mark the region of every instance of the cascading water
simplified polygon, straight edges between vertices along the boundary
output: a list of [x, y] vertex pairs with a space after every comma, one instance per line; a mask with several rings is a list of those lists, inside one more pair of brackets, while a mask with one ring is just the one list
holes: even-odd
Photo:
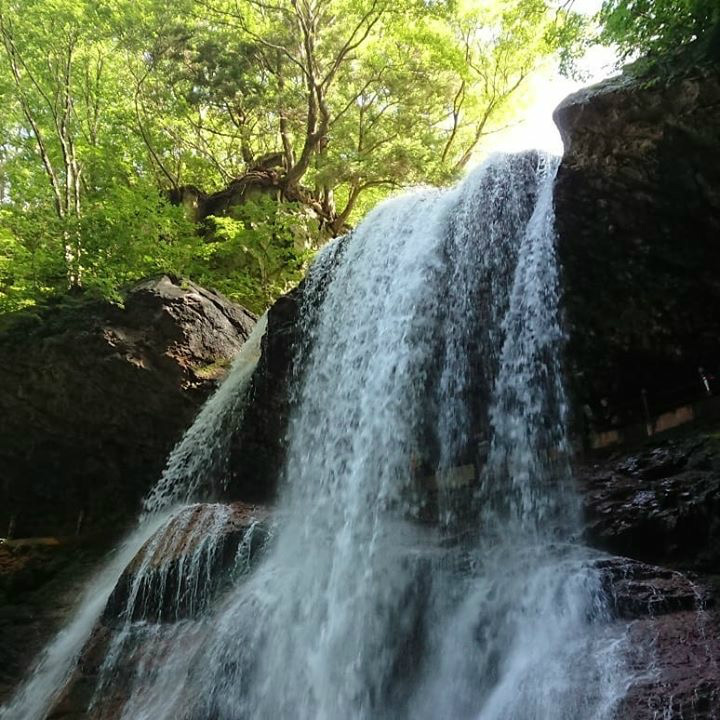
[[[105, 660], [89, 717], [134, 720], [404, 720], [603, 720], [623, 693], [623, 628], [611, 626], [593, 561], [577, 544], [578, 507], [570, 488], [555, 254], [552, 203], [555, 159], [531, 154], [493, 157], [452, 191], [423, 190], [388, 201], [370, 213], [354, 233], [325, 250], [311, 270], [304, 291], [302, 347], [298, 347], [284, 475], [273, 541], [251, 573], [239, 573], [218, 596], [202, 596], [191, 612], [171, 617], [151, 604], [156, 615], [122, 699], [109, 701], [119, 649], [130, 633], [147, 631], [148, 615], [134, 611], [146, 573], [137, 573]], [[150, 509], [193, 498], [205, 480], [202, 449], [190, 440], [173, 453], [178, 472], [167, 473], [151, 497]], [[187, 435], [221, 447], [209, 460], [216, 467], [236, 394], [227, 390]], [[213, 564], [206, 561], [186, 576], [194, 581]], [[140, 562], [152, 564], [152, 547]], [[144, 594], [162, 593], [156, 582]], [[199, 543], [212, 558], [215, 546]], [[15, 713], [2, 718], [40, 718]]]
[[[568, 487], [565, 406], [559, 363], [560, 344], [552, 205], [555, 160], [528, 155], [493, 159], [452, 192], [423, 191], [386, 203], [369, 215], [346, 244], [320, 307], [307, 319], [309, 336], [290, 429], [283, 516], [277, 541], [261, 568], [231, 596], [201, 654], [208, 660], [191, 681], [196, 717], [237, 718], [466, 718], [604, 718], [620, 692], [611, 657], [618, 641], [602, 632], [603, 597], [590, 566], [569, 544], [578, 527], [576, 505]], [[489, 456], [479, 473], [477, 489], [462, 486], [454, 469], [470, 457], [479, 465], [476, 444], [489, 441]], [[422, 496], [435, 482], [440, 528], [420, 524]], [[472, 506], [473, 512], [454, 512], [458, 505]]]

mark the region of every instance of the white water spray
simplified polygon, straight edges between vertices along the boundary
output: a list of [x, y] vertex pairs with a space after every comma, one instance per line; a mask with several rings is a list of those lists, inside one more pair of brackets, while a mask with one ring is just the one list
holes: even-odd
[[62, 690], [73, 671], [76, 662], [122, 573], [146, 542], [166, 520], [167, 516], [161, 514], [142, 524], [111, 554], [102, 568], [91, 580], [82, 597], [75, 613], [68, 624], [45, 649], [27, 682], [23, 684], [10, 703], [0, 708], [0, 719], [5, 720], [43, 720], [53, 701]]

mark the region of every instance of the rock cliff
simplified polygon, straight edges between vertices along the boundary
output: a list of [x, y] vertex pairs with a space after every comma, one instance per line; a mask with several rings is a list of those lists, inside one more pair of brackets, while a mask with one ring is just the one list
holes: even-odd
[[38, 310], [4, 317], [0, 326], [0, 539], [0, 669], [0, 704], [77, 601], [85, 582], [123, 526], [136, 517], [141, 497], [158, 478], [167, 456], [254, 326], [255, 316], [218, 294], [165, 276], [140, 283], [129, 291], [122, 306], [82, 295]]
[[715, 719], [720, 705], [720, 614], [718, 610], [720, 563], [720, 450], [717, 420], [685, 425], [667, 434], [641, 440], [652, 417], [683, 406], [683, 420], [698, 416], [698, 409], [716, 410], [720, 364], [720, 171], [720, 65], [679, 66], [673, 73], [637, 76], [630, 72], [568, 97], [554, 113], [566, 147], [555, 189], [556, 218], [569, 334], [568, 365], [579, 433], [600, 432], [632, 425], [637, 431], [622, 431], [635, 445], [588, 458], [576, 469], [587, 517], [586, 539], [591, 544], [616, 556], [607, 561], [608, 586], [619, 618], [632, 618], [628, 673], [632, 681], [617, 716], [642, 720], [660, 717]]
[[216, 293], [165, 276], [135, 285], [120, 305], [85, 297], [4, 318], [0, 331], [0, 537], [65, 536], [118, 526], [135, 516], [140, 498], [158, 477], [169, 452], [252, 329], [256, 317]]
[[644, 412], [657, 413], [706, 393], [704, 376], [712, 383], [720, 367], [720, 244], [716, 241], [720, 232], [720, 64], [689, 68], [668, 76], [626, 74], [571, 95], [554, 112], [566, 148], [555, 188], [558, 249], [564, 272], [565, 305], [570, 327], [570, 366], [576, 398], [598, 425], [624, 424], [643, 417]]

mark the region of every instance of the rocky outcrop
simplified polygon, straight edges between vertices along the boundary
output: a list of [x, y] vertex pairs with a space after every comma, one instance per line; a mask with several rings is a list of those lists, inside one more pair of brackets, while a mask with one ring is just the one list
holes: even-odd
[[615, 713], [615, 717], [636, 720], [655, 720], [659, 718], [693, 718], [699, 720], [717, 720], [720, 709], [720, 614], [713, 604], [718, 590], [713, 579], [701, 578], [620, 557], [616, 557], [598, 562], [615, 617], [629, 622], [625, 643], [625, 672], [629, 686]]
[[189, 283], [165, 276], [138, 284], [129, 291], [122, 306], [85, 296], [67, 298], [57, 304], [3, 318], [0, 334], [0, 536], [30, 536], [69, 535], [120, 526], [136, 513], [140, 498], [158, 477], [167, 455], [250, 332], [256, 317], [219, 295]]
[[[269, 535], [268, 512], [265, 508], [237, 502], [230, 505], [215, 503], [200, 503], [187, 506], [175, 515], [148, 540], [124, 571], [110, 597], [104, 615], [105, 622], [113, 623], [118, 617], [147, 620], [175, 621], [180, 618], [193, 617], [202, 611], [227, 580], [228, 571], [236, 561], [248, 566], [265, 544]], [[242, 542], [246, 542], [245, 552], [242, 558], [237, 554]]]
[[689, 429], [655, 442], [580, 466], [577, 470], [587, 517], [586, 538], [589, 543], [618, 555], [598, 562], [615, 617], [629, 622], [626, 658], [629, 688], [615, 716], [637, 720], [653, 720], [660, 717], [716, 720], [720, 715], [720, 465], [720, 437], [715, 426], [703, 430]]
[[[269, 538], [269, 514], [267, 509], [242, 503], [227, 504], [197, 504], [186, 507], [173, 516], [148, 540], [128, 567], [115, 588], [104, 613], [83, 650], [76, 669], [48, 715], [49, 720], [115, 720], [123, 716], [123, 709], [132, 692], [142, 692], [144, 679], [152, 678], [176, 647], [186, 644], [191, 647], [200, 645], [208, 630], [206, 619], [193, 622], [216, 596], [253, 567]], [[98, 683], [109, 680], [109, 686], [103, 692], [103, 702], [90, 707], [92, 697]], [[112, 646], [114, 662], [106, 666], [108, 651]]]
[[294, 365], [294, 353], [301, 334], [299, 315], [304, 286], [302, 284], [288, 294], [278, 299], [268, 311], [267, 328], [261, 342], [261, 356], [250, 385], [247, 406], [240, 427], [231, 440], [228, 492], [230, 498], [239, 498], [251, 502], [265, 502], [274, 495], [284, 458], [286, 431], [290, 407], [290, 388]]
[[237, 430], [231, 440], [227, 494], [228, 500], [241, 499], [247, 502], [266, 502], [275, 495], [285, 457], [287, 428], [292, 405], [293, 381], [302, 374], [302, 356], [307, 336], [311, 331], [312, 315], [309, 311], [320, 303], [346, 244], [341, 237], [325, 250], [323, 260], [312, 267], [312, 279], [306, 279], [288, 294], [279, 298], [268, 311], [266, 331], [261, 342], [261, 356], [249, 386], [247, 407]]
[[605, 550], [653, 562], [660, 562], [694, 570], [720, 573], [720, 437], [713, 430], [699, 431], [689, 430], [684, 434], [582, 466], [578, 470], [588, 522], [587, 537], [592, 544]]
[[555, 197], [559, 257], [563, 265], [565, 304], [570, 327], [569, 358], [576, 398], [597, 425], [623, 425], [700, 397], [706, 392], [703, 375], [713, 384], [720, 368], [720, 245], [716, 240], [720, 231], [720, 65], [708, 65], [679, 71], [669, 76], [634, 76], [632, 72], [571, 95], [556, 109], [555, 116], [566, 150], [557, 178]]
[[107, 538], [95, 538], [93, 543], [81, 542], [59, 543], [54, 537], [0, 542], [0, 707], [9, 696], [54, 632], [59, 630], [76, 603], [107, 545]]

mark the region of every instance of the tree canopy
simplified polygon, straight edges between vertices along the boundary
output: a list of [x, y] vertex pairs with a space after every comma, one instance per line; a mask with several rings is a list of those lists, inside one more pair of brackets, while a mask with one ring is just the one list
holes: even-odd
[[[550, 0], [210, 0], [175, 0], [0, 0], [0, 87], [4, 101], [0, 111], [0, 311], [15, 308], [70, 287], [91, 287], [113, 297], [125, 283], [152, 273], [172, 271], [211, 285], [258, 311], [297, 280], [314, 249], [327, 237], [341, 232], [371, 205], [396, 188], [419, 183], [443, 184], [458, 178], [486, 137], [508, 122], [522, 97], [525, 80], [544, 59], [570, 47], [577, 34], [578, 16]], [[206, 194], [237, 186], [242, 178], [242, 198], [200, 219], [178, 201], [189, 188]]]
[[607, 43], [617, 45], [622, 60], [637, 55], [659, 56], [691, 43], [700, 43], [702, 52], [720, 57], [720, 2], [716, 0], [606, 0], [603, 4], [599, 17], [602, 28], [602, 39]]

